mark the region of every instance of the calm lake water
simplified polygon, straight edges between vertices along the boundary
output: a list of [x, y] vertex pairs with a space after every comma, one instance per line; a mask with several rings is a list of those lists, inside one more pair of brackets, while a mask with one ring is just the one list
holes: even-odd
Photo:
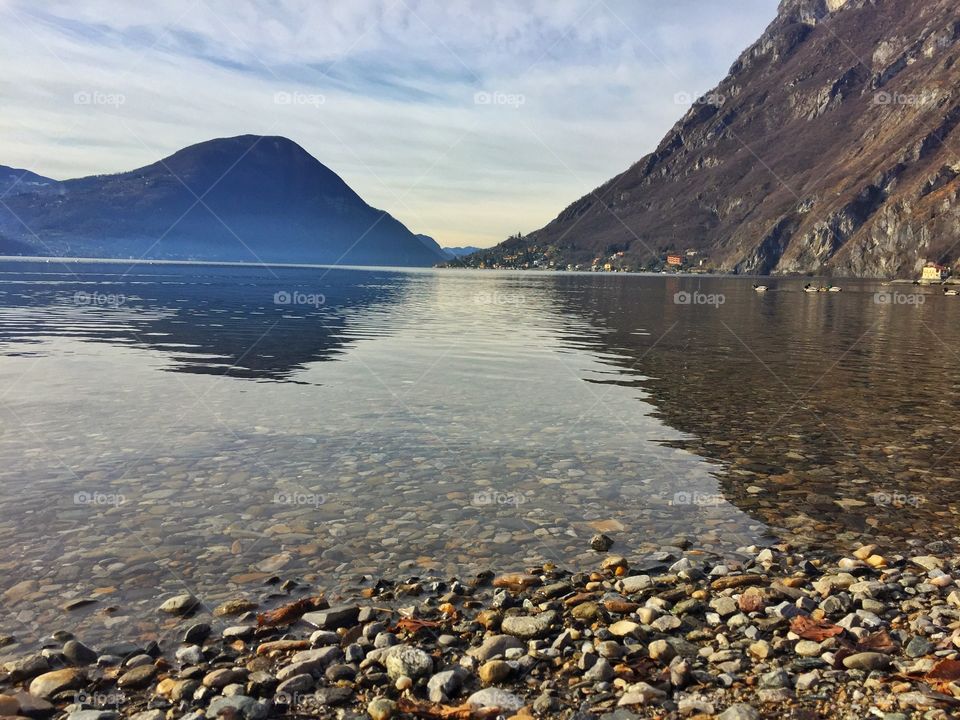
[[[118, 265], [0, 262], [0, 528], [2, 591], [26, 580], [5, 598], [0, 630], [28, 644], [61, 627], [88, 639], [158, 637], [165, 629], [155, 607], [166, 596], [190, 590], [211, 607], [228, 597], [265, 597], [270, 578], [297, 579], [337, 596], [363, 586], [370, 576], [467, 576], [482, 569], [511, 570], [549, 561], [577, 570], [597, 565], [588, 540], [599, 529], [616, 539], [614, 550], [638, 559], [684, 537], [709, 553], [734, 554], [738, 546], [782, 540], [846, 549], [866, 535], [888, 546], [958, 535], [960, 300], [932, 289], [845, 280], [842, 293], [804, 294], [801, 281], [770, 280], [771, 292], [757, 294], [745, 279], [573, 274]], [[61, 608], [76, 599], [97, 600], [76, 611]]]

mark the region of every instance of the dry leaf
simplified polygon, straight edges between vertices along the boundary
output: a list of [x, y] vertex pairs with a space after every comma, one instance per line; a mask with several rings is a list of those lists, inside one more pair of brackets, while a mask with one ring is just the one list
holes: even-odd
[[924, 677], [930, 680], [953, 681], [960, 679], [960, 660], [945, 659], [938, 662], [934, 666]]
[[449, 706], [424, 702], [420, 702], [410, 698], [403, 697], [398, 700], [398, 708], [401, 712], [410, 714], [418, 717], [436, 720], [483, 720], [487, 718], [493, 718], [500, 714], [499, 708], [486, 708], [482, 709], [471, 705]]
[[857, 652], [871, 651], [889, 654], [894, 653], [897, 649], [897, 645], [887, 632], [886, 630], [881, 630], [865, 637], [856, 643]]
[[257, 621], [258, 627], [274, 627], [291, 624], [297, 621], [307, 612], [328, 607], [328, 604], [323, 596], [304, 598], [271, 611], [257, 614]]
[[843, 633], [843, 628], [826, 621], [816, 621], [806, 616], [797, 615], [790, 621], [790, 630], [795, 634], [804, 639], [820, 642], [826, 639]]
[[395, 632], [401, 629], [413, 634], [424, 628], [436, 628], [441, 626], [440, 622], [417, 619], [404, 617], [399, 620], [393, 630]]

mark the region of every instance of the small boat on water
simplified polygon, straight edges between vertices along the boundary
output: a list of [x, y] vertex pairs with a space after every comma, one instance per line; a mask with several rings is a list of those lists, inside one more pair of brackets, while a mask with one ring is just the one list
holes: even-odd
[[761, 293], [765, 292], [768, 290], [768, 286], [764, 285], [753, 284], [753, 288], [756, 292]]
[[960, 294], [960, 290], [956, 289], [952, 289], [944, 288], [944, 295], [949, 296], [956, 296]]

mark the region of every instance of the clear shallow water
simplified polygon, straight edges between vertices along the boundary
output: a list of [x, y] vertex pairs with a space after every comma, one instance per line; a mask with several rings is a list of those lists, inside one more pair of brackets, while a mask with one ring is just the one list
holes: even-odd
[[[165, 632], [155, 608], [163, 596], [190, 590], [211, 606], [240, 594], [263, 597], [269, 577], [296, 578], [337, 595], [362, 585], [362, 575], [466, 575], [482, 569], [515, 569], [548, 561], [584, 569], [597, 562], [588, 539], [599, 528], [616, 538], [615, 550], [637, 556], [684, 536], [716, 554], [775, 538], [847, 546], [863, 533], [891, 543], [956, 535], [959, 301], [930, 289], [847, 282], [844, 293], [805, 295], [798, 281], [774, 281], [775, 290], [760, 296], [744, 279], [191, 266], [0, 263], [0, 538], [5, 588], [29, 579], [8, 601], [0, 629], [29, 644], [60, 626], [89, 639], [155, 637]], [[78, 597], [98, 602], [67, 613], [60, 607]]]

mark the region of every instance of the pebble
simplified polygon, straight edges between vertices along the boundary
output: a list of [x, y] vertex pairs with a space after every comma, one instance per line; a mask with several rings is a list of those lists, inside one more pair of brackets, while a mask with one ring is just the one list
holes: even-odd
[[388, 698], [378, 697], [370, 701], [367, 706], [367, 712], [372, 720], [391, 720], [395, 715], [397, 708], [396, 703]]
[[192, 595], [188, 593], [181, 595], [177, 595], [165, 601], [160, 607], [160, 612], [164, 612], [173, 615], [185, 616], [197, 611], [200, 607], [200, 601]]
[[466, 704], [476, 706], [483, 708], [498, 708], [502, 711], [509, 711], [514, 712], [520, 710], [525, 704], [521, 698], [514, 694], [499, 688], [492, 687], [488, 687], [475, 692], [467, 698]]
[[430, 674], [433, 669], [433, 659], [425, 652], [417, 648], [406, 646], [398, 646], [390, 650], [386, 657], [385, 665], [389, 677], [395, 680], [400, 677], [404, 676], [416, 679]]

